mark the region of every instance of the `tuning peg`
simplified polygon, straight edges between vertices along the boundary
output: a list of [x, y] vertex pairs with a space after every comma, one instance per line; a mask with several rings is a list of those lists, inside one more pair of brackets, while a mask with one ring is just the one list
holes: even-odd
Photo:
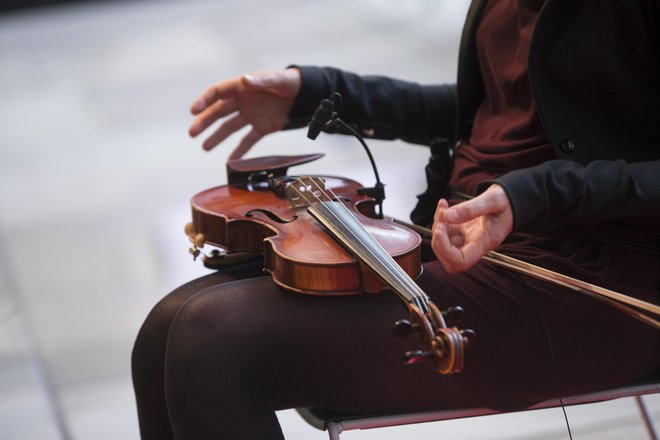
[[445, 321], [448, 326], [452, 326], [460, 321], [464, 316], [464, 309], [459, 306], [453, 306], [455, 307], [450, 307], [442, 311], [441, 313]]
[[418, 324], [414, 324], [406, 319], [402, 319], [395, 322], [392, 332], [393, 336], [400, 339], [404, 339], [408, 338], [415, 332], [419, 331], [422, 327]]
[[432, 352], [421, 350], [417, 350], [413, 351], [409, 351], [404, 353], [404, 363], [409, 365], [421, 362], [428, 359], [432, 356]]
[[465, 344], [465, 348], [469, 349], [475, 345], [477, 337], [477, 335], [475, 331], [471, 329], [464, 329], [460, 331], [461, 336], [462, 336], [467, 340]]
[[196, 260], [197, 258], [201, 253], [201, 252], [198, 248], [193, 245], [194, 246], [190, 246], [188, 252], [193, 256], [193, 260]]

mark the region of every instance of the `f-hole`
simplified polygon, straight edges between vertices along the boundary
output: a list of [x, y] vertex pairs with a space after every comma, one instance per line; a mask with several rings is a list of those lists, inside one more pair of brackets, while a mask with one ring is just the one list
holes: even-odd
[[276, 214], [271, 211], [264, 209], [258, 208], [254, 208], [256, 209], [252, 209], [245, 213], [245, 217], [254, 217], [254, 213], [257, 212], [261, 213], [273, 221], [282, 224], [286, 224], [292, 222], [299, 217], [295, 214], [291, 219], [287, 220], [282, 218]]

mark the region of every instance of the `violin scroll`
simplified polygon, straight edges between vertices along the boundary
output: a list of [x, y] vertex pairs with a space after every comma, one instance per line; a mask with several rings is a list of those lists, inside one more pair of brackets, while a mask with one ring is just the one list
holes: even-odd
[[462, 370], [464, 362], [464, 351], [473, 345], [476, 339], [476, 333], [470, 329], [461, 330], [456, 327], [447, 327], [444, 316], [453, 316], [453, 318], [462, 313], [462, 307], [452, 307], [442, 312], [431, 302], [427, 302], [428, 312], [423, 312], [416, 304], [408, 304], [410, 320], [400, 320], [396, 322], [393, 331], [395, 337], [404, 338], [408, 337], [414, 333], [418, 333], [422, 342], [422, 349], [405, 352], [404, 357], [404, 363], [413, 364], [429, 359], [434, 365], [437, 371], [442, 374], [458, 373]]

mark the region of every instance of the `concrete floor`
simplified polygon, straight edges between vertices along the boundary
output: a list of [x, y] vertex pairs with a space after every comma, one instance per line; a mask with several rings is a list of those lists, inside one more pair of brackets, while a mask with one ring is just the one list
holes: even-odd
[[[457, 45], [467, 1], [336, 0], [332, 2], [283, 0], [272, 2], [260, 0], [175, 1], [171, 0], [72, 4], [0, 15], [0, 440], [139, 439], [129, 372], [130, 348], [140, 323], [159, 298], [176, 286], [207, 271], [198, 263], [191, 262], [182, 228], [189, 219], [188, 199], [196, 192], [225, 182], [224, 162], [235, 137], [225, 147], [208, 155], [186, 136], [189, 102], [211, 83], [247, 71], [299, 63], [335, 65], [361, 73], [380, 73], [425, 83], [454, 80]], [[545, 411], [344, 434], [343, 438], [567, 439], [560, 410]], [[326, 152], [327, 158], [304, 167], [305, 172], [329, 172], [372, 183], [367, 158], [352, 139], [322, 136], [314, 144], [297, 130], [272, 136], [253, 149], [253, 155], [288, 152]], [[419, 171], [427, 159], [425, 149], [397, 143], [371, 142], [388, 193], [386, 212], [405, 219], [424, 183]], [[644, 434], [633, 403], [626, 399], [567, 410], [576, 439], [642, 438]], [[279, 413], [288, 439], [323, 439], [326, 435], [307, 426], [292, 410]], [[660, 421], [660, 400], [648, 397], [655, 419]]]

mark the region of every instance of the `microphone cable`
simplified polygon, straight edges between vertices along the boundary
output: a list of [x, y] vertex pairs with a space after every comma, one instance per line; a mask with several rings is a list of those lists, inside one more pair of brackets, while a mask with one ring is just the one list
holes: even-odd
[[374, 198], [376, 207], [376, 218], [383, 219], [383, 212], [382, 203], [385, 198], [384, 185], [380, 180], [376, 164], [372, 154], [364, 139], [357, 130], [341, 119], [338, 113], [342, 105], [342, 98], [341, 94], [337, 92], [333, 92], [329, 98], [324, 98], [315, 111], [309, 123], [307, 137], [313, 140], [315, 140], [323, 129], [329, 129], [337, 126], [357, 138], [367, 154], [374, 173], [376, 182], [373, 188], [358, 188], [358, 194], [362, 195], [366, 195]]

